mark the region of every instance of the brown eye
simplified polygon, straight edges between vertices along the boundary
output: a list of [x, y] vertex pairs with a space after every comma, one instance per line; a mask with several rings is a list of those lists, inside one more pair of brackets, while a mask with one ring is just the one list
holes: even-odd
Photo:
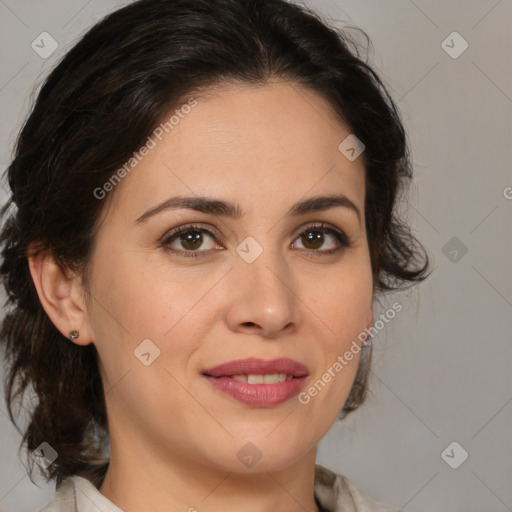
[[195, 250], [199, 248], [203, 243], [203, 234], [198, 231], [188, 231], [188, 232], [180, 234], [178, 240], [182, 247], [188, 250]]
[[189, 225], [181, 226], [170, 232], [164, 239], [161, 244], [167, 251], [185, 256], [197, 256], [201, 253], [205, 253], [220, 248], [216, 242], [216, 233], [206, 228]]
[[301, 235], [301, 239], [308, 249], [319, 249], [323, 245], [325, 236], [324, 232], [309, 230], [306, 233]]
[[299, 233], [298, 238], [303, 246], [298, 249], [303, 249], [307, 251], [320, 253], [321, 254], [328, 254], [340, 251], [345, 248], [350, 246], [350, 242], [348, 238], [343, 232], [333, 228], [326, 227], [323, 225], [318, 226], [309, 226]]

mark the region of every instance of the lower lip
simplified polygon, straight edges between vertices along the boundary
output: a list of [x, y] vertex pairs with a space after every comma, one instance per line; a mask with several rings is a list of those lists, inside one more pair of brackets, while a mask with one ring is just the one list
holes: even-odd
[[243, 404], [258, 407], [270, 407], [285, 402], [299, 393], [304, 386], [307, 376], [299, 377], [295, 377], [290, 380], [273, 384], [251, 384], [238, 381], [230, 377], [214, 377], [205, 375], [205, 378], [215, 387], [226, 394], [231, 396]]

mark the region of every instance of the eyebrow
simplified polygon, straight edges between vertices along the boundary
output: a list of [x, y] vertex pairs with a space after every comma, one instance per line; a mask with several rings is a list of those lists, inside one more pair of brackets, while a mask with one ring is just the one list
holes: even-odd
[[[242, 208], [237, 204], [202, 196], [177, 196], [166, 200], [148, 210], [135, 220], [137, 224], [142, 223], [166, 210], [184, 209], [188, 209], [217, 216], [239, 219], [244, 215]], [[289, 209], [286, 215], [296, 217], [313, 212], [321, 211], [336, 207], [343, 207], [353, 211], [357, 216], [360, 225], [363, 218], [358, 207], [349, 198], [342, 194], [337, 195], [317, 196], [306, 199], [295, 204]]]

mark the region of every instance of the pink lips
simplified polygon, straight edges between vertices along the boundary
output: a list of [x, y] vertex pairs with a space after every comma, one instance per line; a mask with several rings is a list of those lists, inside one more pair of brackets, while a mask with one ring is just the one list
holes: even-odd
[[250, 374], [255, 374], [259, 375], [277, 373], [285, 373], [297, 377], [301, 377], [308, 374], [308, 370], [306, 366], [298, 362], [288, 358], [283, 358], [271, 360], [266, 360], [255, 358], [246, 358], [227, 362], [203, 371], [203, 374], [216, 377]]
[[[235, 360], [204, 370], [203, 374], [208, 381], [219, 390], [246, 405], [257, 407], [270, 407], [284, 402], [299, 393], [304, 386], [308, 375], [308, 370], [306, 366], [289, 358], [281, 358], [268, 361], [256, 358]], [[251, 384], [235, 380], [231, 377], [235, 375], [246, 375], [250, 374], [261, 375], [274, 373], [284, 373], [295, 377], [290, 380], [273, 384]]]

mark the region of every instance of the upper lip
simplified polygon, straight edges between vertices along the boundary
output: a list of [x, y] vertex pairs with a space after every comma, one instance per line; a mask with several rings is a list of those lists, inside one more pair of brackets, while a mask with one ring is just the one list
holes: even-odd
[[246, 375], [253, 374], [258, 375], [282, 373], [296, 377], [300, 377], [308, 375], [308, 369], [304, 364], [288, 358], [282, 358], [270, 360], [265, 360], [251, 357], [253, 358], [233, 360], [202, 371], [203, 374], [215, 377], [239, 375]]

